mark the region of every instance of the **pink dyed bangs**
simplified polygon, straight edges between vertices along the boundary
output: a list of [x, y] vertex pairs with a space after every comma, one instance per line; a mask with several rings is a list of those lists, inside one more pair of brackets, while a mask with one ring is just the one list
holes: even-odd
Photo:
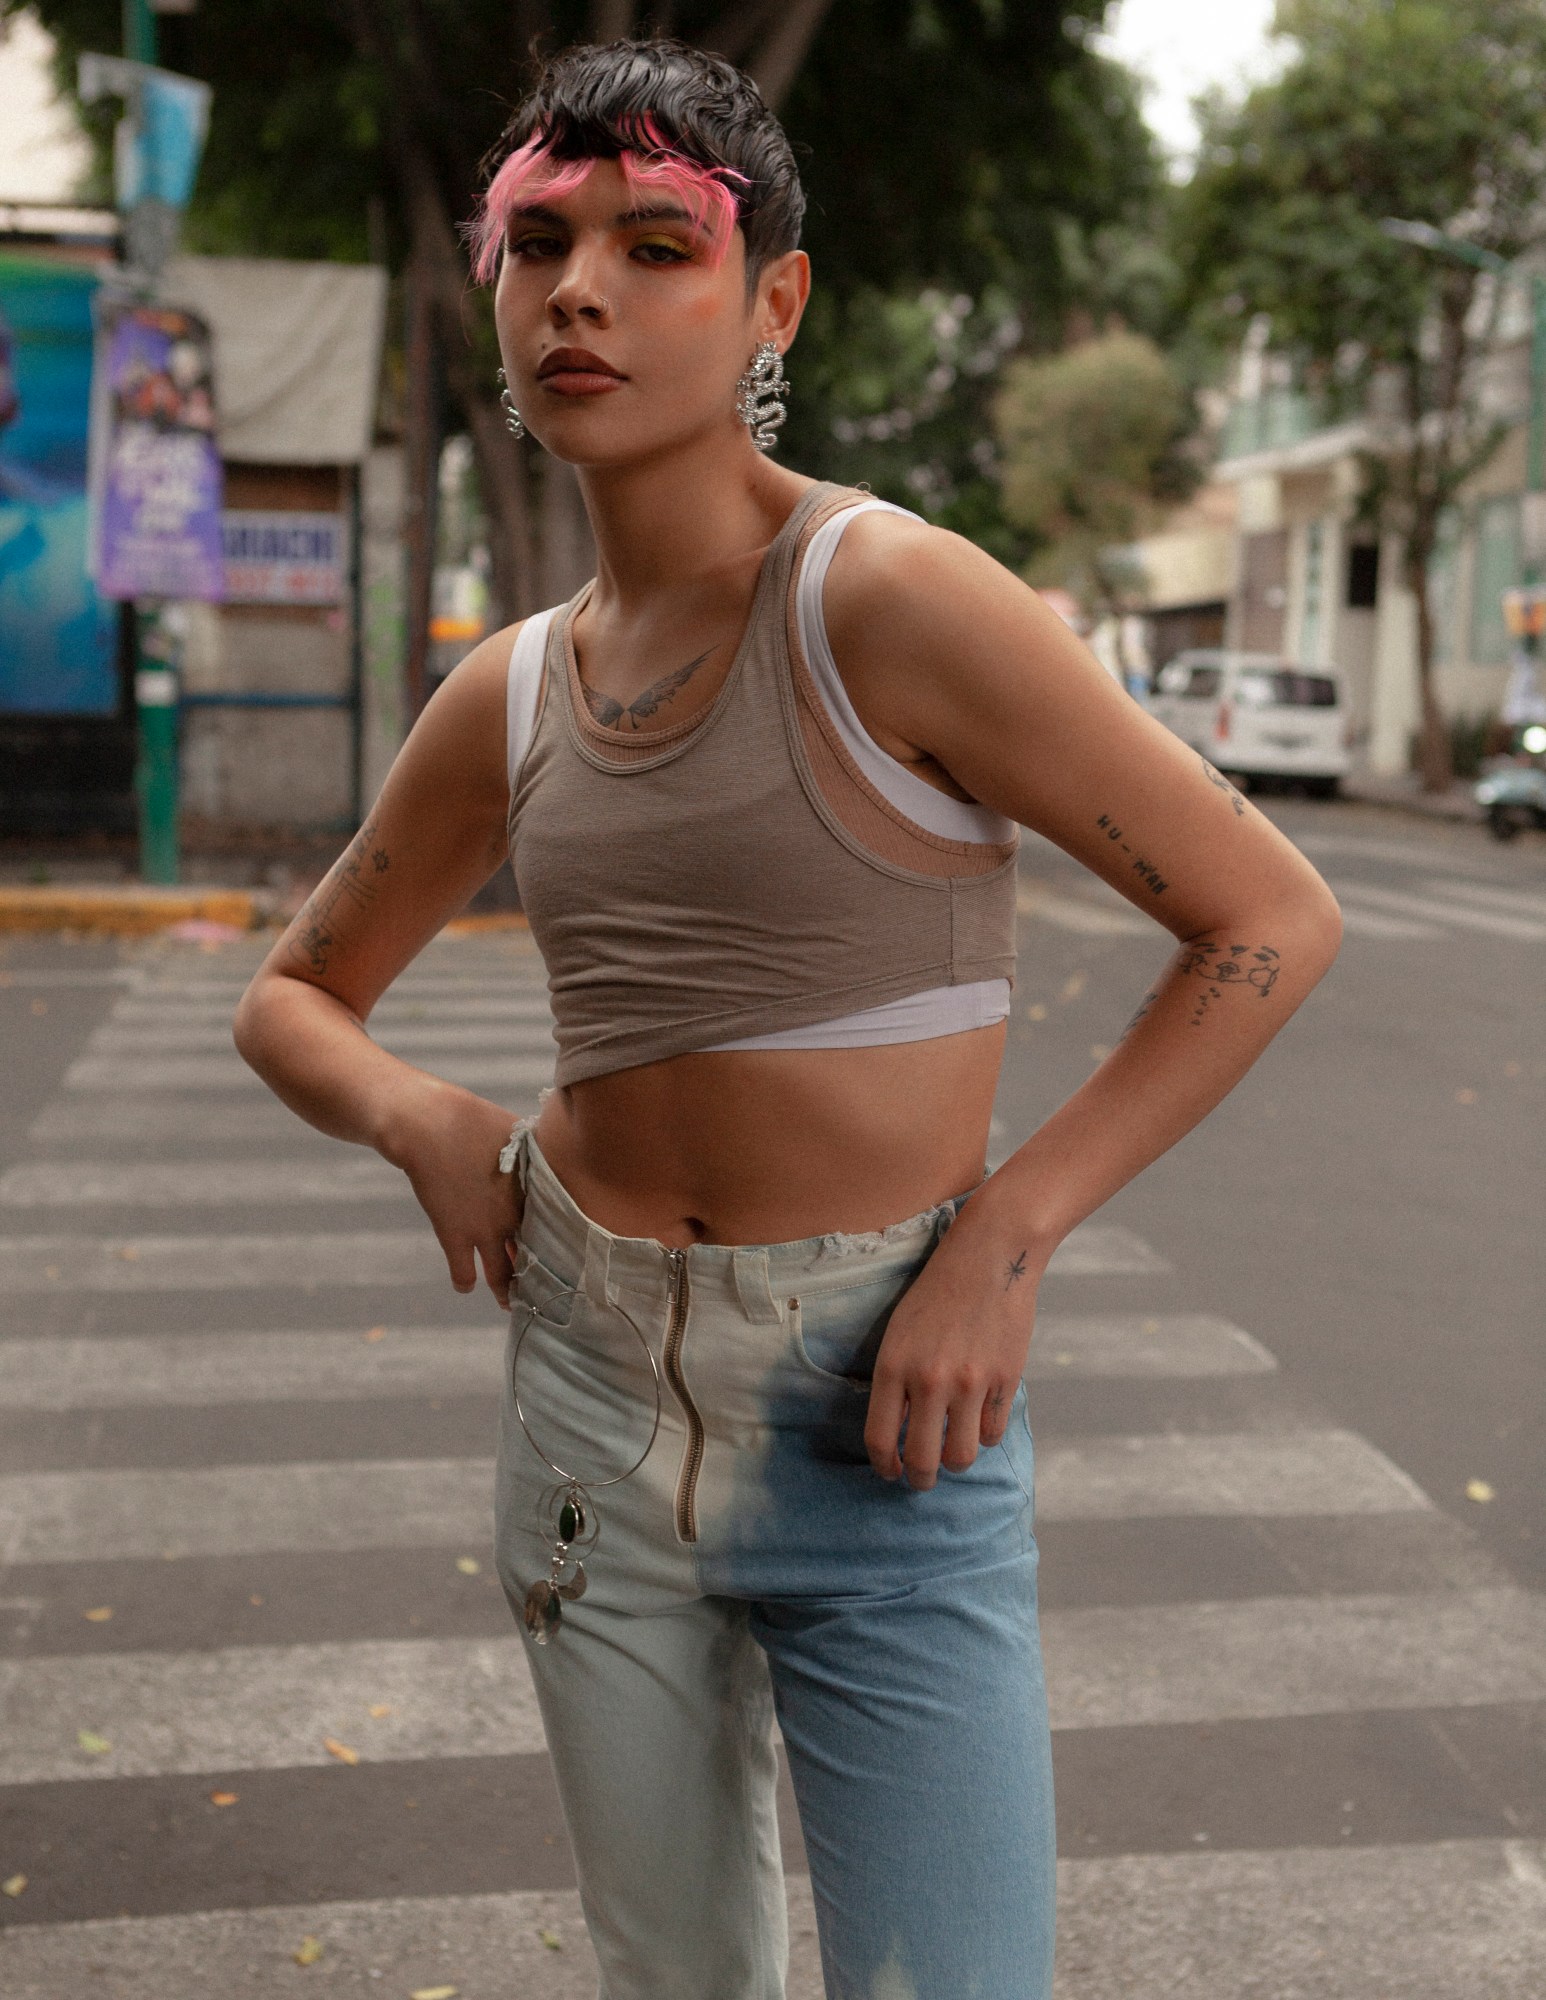
[[[726, 166], [706, 168], [671, 150], [652, 118], [646, 115], [635, 121], [639, 148], [618, 155], [633, 199], [665, 196], [681, 205], [706, 239], [706, 262], [717, 268], [727, 253], [739, 213], [735, 195], [725, 183], [734, 180], [748, 186], [747, 177]], [[510, 155], [495, 174], [467, 231], [475, 283], [488, 284], [498, 275], [502, 245], [515, 207], [538, 196], [562, 197], [585, 182], [596, 162], [594, 157], [568, 161], [553, 160], [548, 140], [538, 135]]]

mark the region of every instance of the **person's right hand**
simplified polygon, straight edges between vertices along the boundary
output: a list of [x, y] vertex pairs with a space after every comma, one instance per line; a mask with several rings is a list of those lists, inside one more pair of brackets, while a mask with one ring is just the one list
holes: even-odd
[[524, 1202], [514, 1173], [501, 1172], [497, 1160], [515, 1122], [514, 1114], [464, 1088], [415, 1072], [392, 1110], [389, 1139], [381, 1145], [384, 1155], [404, 1172], [444, 1251], [454, 1289], [467, 1294], [478, 1286], [477, 1260], [481, 1260], [485, 1279], [502, 1309], [508, 1311]]

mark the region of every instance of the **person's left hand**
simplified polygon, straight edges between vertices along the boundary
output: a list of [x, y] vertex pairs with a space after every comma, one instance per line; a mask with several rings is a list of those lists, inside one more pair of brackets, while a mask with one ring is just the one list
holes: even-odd
[[[1037, 1288], [1049, 1254], [1012, 1244], [997, 1217], [971, 1217], [971, 1204], [961, 1212], [892, 1313], [877, 1354], [864, 1437], [870, 1460], [881, 1477], [895, 1480], [905, 1472], [910, 1487], [933, 1488], [941, 1465], [960, 1472], [973, 1464], [979, 1447], [1000, 1443], [1025, 1364], [1034, 1323]], [[904, 1417], [906, 1422], [905, 1450], [898, 1449]]]

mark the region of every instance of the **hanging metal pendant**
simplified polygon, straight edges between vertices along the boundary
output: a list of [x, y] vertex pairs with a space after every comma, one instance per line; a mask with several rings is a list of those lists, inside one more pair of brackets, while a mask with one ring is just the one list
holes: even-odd
[[524, 1616], [526, 1626], [537, 1645], [547, 1645], [560, 1626], [562, 1609], [558, 1589], [548, 1579], [540, 1579], [528, 1589], [525, 1601]]
[[587, 1585], [587, 1578], [583, 1563], [576, 1560], [575, 1575], [571, 1580], [556, 1585], [559, 1597], [571, 1601], [584, 1596]]

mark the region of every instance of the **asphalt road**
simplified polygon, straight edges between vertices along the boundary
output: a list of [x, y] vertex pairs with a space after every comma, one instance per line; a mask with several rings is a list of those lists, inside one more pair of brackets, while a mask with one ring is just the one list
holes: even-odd
[[[1535, 2000], [1546, 1987], [1546, 1534], [1541, 1206], [1546, 1187], [1546, 841], [1499, 850], [1476, 828], [1432, 826], [1367, 807], [1268, 804], [1342, 894], [1349, 937], [1330, 977], [1226, 1105], [1074, 1239], [1046, 1282], [1030, 1380], [1062, 1861], [1058, 2000]], [[310, 1134], [242, 1077], [223, 1027], [255, 947], [9, 941], [0, 962], [0, 1988], [9, 2000], [456, 1992], [465, 2000], [592, 2000], [595, 1979], [523, 1657], [488, 1557], [488, 1477], [501, 1325], [490, 1303], [451, 1294], [416, 1210], [373, 1159]], [[1000, 1157], [1086, 1075], [1169, 950], [1166, 936], [1054, 850], [1026, 844], [1017, 1000], [994, 1145]], [[550, 1064], [539, 964], [523, 936], [438, 943], [382, 1007], [383, 1040], [510, 1103], [530, 1106]], [[802, 1848], [785, 1791], [795, 2000], [821, 1995]]]

